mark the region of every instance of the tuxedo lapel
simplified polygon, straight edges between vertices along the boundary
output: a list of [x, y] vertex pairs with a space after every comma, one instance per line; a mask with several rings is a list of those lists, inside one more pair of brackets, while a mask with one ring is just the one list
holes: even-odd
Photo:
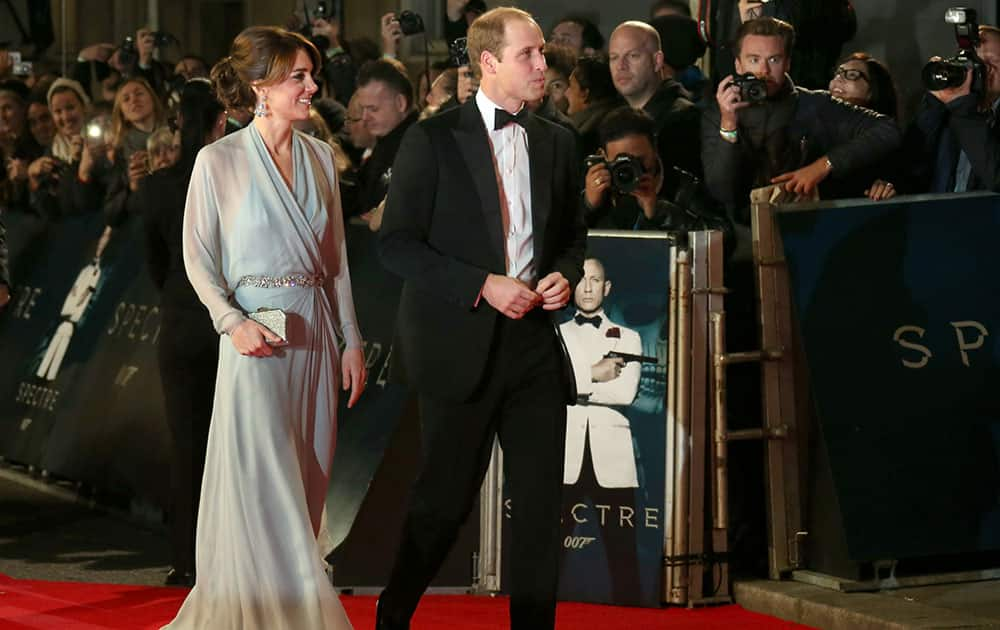
[[531, 205], [534, 249], [536, 262], [541, 260], [545, 241], [544, 236], [551, 208], [553, 177], [554, 139], [550, 130], [533, 114], [527, 117], [524, 123], [527, 133], [530, 171]]
[[483, 214], [492, 247], [499, 260], [498, 269], [504, 269], [504, 251], [505, 245], [496, 172], [492, 157], [492, 151], [482, 119], [474, 98], [470, 98], [462, 107], [458, 125], [453, 131], [453, 135], [471, 176], [473, 184], [480, 200], [480, 209]]

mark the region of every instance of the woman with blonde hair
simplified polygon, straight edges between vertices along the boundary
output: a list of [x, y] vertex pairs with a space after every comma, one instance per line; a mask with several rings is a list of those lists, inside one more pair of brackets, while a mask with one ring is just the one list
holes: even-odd
[[[366, 382], [361, 336], [354, 309], [333, 151], [329, 145], [293, 128], [293, 122], [308, 120], [320, 58], [314, 46], [299, 34], [273, 27], [250, 27], [235, 38], [230, 54], [211, 70], [219, 98], [227, 110], [254, 108], [254, 123], [207, 146], [198, 152], [187, 193], [183, 229], [183, 256], [188, 278], [221, 337], [218, 370], [198, 514], [195, 557], [196, 583], [169, 629], [231, 628], [268, 630], [345, 629], [351, 626], [324, 569], [317, 542], [334, 451], [338, 389], [350, 390], [349, 408], [358, 400]], [[338, 335], [345, 342], [342, 356], [338, 350]]]

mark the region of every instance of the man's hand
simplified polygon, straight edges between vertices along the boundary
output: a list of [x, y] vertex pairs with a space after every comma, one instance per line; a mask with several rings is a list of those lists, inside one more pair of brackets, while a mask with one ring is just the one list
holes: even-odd
[[345, 349], [341, 358], [342, 376], [342, 387], [344, 391], [350, 390], [350, 395], [347, 406], [351, 409], [365, 389], [367, 377], [363, 353], [360, 348]]
[[[965, 79], [961, 86], [934, 91], [930, 91], [930, 94], [946, 105], [959, 97], [965, 96], [971, 93], [971, 88], [973, 77], [973, 71], [967, 70]], [[932, 57], [930, 61], [940, 61], [940, 57]]]
[[611, 175], [605, 163], [601, 162], [592, 166], [587, 172], [585, 178], [585, 198], [588, 205], [592, 208], [597, 208], [604, 204], [605, 196], [611, 185]]
[[0, 283], [0, 309], [2, 309], [9, 303], [10, 299], [10, 294], [9, 287], [5, 284]]
[[542, 297], [537, 293], [533, 291], [522, 281], [506, 276], [495, 274], [489, 274], [483, 286], [482, 295], [492, 307], [505, 316], [512, 319], [519, 319], [535, 307], [542, 301]]
[[772, 184], [783, 184], [786, 191], [801, 195], [811, 195], [817, 187], [830, 173], [827, 157], [822, 157], [811, 164], [799, 169], [779, 175], [771, 179]]
[[276, 335], [264, 326], [253, 320], [247, 319], [234, 328], [229, 335], [233, 345], [240, 354], [245, 356], [264, 357], [271, 356], [273, 352], [272, 348], [267, 342], [279, 343], [282, 339]]
[[333, 49], [341, 47], [339, 39], [340, 26], [338, 20], [328, 20], [321, 18], [314, 18], [311, 23], [313, 37], [321, 36], [326, 37], [330, 43], [329, 45], [330, 49]]
[[877, 201], [889, 199], [896, 196], [897, 192], [895, 189], [893, 184], [877, 178], [868, 189], [863, 192], [869, 199]]
[[720, 128], [728, 130], [735, 130], [738, 126], [738, 111], [748, 106], [751, 104], [741, 100], [740, 88], [733, 83], [733, 76], [729, 75], [721, 81], [717, 89], [716, 97], [720, 112], [721, 117], [720, 122]]
[[149, 67], [151, 64], [155, 47], [155, 37], [152, 30], [143, 28], [137, 31], [135, 40], [136, 48], [138, 54], [139, 64], [143, 67]]
[[552, 272], [540, 280], [536, 286], [535, 291], [538, 296], [540, 296], [543, 309], [549, 311], [561, 309], [567, 304], [570, 297], [570, 287], [567, 279], [559, 272]]
[[624, 358], [603, 358], [591, 367], [592, 382], [608, 382], [619, 377], [625, 364]]
[[398, 57], [398, 52], [399, 44], [403, 36], [400, 25], [395, 13], [390, 12], [382, 16], [381, 21], [381, 35], [383, 46], [383, 53], [393, 57]]
[[466, 6], [470, 0], [447, 0], [446, 5], [446, 12], [449, 21], [456, 22], [463, 16]]
[[78, 58], [84, 61], [97, 61], [106, 62], [115, 50], [116, 47], [110, 43], [98, 43], [87, 46], [79, 51]]

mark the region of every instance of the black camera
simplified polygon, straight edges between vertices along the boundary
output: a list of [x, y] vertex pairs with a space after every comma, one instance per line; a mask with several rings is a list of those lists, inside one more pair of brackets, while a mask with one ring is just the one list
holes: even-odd
[[757, 77], [751, 73], [747, 73], [742, 75], [734, 75], [732, 84], [740, 88], [740, 101], [751, 103], [759, 103], [767, 100], [767, 85], [766, 81]]
[[922, 82], [928, 90], [935, 91], [962, 86], [970, 70], [973, 74], [971, 91], [978, 93], [983, 90], [985, 77], [985, 65], [974, 50], [979, 43], [979, 28], [976, 10], [966, 8], [949, 8], [945, 14], [945, 22], [954, 25], [956, 39], [959, 49], [958, 53], [951, 58], [931, 61], [926, 64], [922, 71]]
[[449, 57], [450, 65], [454, 67], [459, 67], [469, 65], [469, 57], [466, 37], [461, 37], [456, 39], [449, 44]]
[[409, 10], [405, 10], [398, 14], [397, 18], [402, 34], [406, 36], [422, 33], [426, 30], [422, 17], [418, 14]]
[[630, 154], [624, 153], [618, 155], [614, 160], [608, 161], [601, 155], [591, 155], [586, 158], [586, 169], [588, 170], [597, 164], [604, 164], [611, 174], [611, 185], [613, 193], [624, 194], [631, 193], [638, 188], [640, 178], [647, 172], [640, 158]]

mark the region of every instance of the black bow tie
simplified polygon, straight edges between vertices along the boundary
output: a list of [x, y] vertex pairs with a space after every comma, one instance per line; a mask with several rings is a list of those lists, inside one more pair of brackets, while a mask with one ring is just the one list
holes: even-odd
[[587, 324], [592, 324], [595, 328], [599, 328], [602, 321], [601, 316], [595, 316], [589, 317], [579, 314], [574, 316], [575, 323], [580, 326]]
[[503, 128], [508, 124], [512, 122], [519, 125], [524, 126], [524, 121], [528, 115], [528, 111], [527, 107], [522, 106], [521, 110], [516, 114], [512, 114], [503, 109], [495, 108], [494, 130], [499, 130]]

